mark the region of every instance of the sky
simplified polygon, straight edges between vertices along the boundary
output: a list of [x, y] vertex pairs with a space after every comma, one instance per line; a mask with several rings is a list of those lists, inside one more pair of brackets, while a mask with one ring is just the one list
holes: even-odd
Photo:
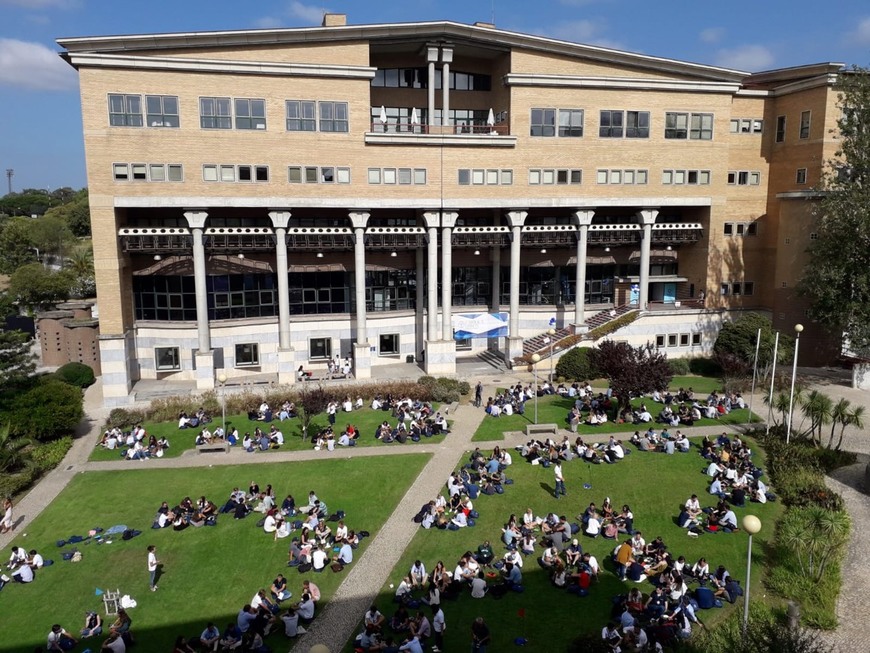
[[324, 11], [348, 14], [348, 24], [449, 20], [464, 23], [492, 20], [500, 28], [576, 42], [755, 72], [825, 61], [870, 67], [870, 4], [865, 0], [836, 0], [833, 10], [820, 17], [825, 5], [815, 0], [762, 0], [746, 5], [724, 5], [714, 2], [607, 0], [416, 0], [401, 2], [361, 0], [328, 0], [309, 2], [297, 0], [259, 0], [243, 6], [236, 0], [153, 0], [146, 2], [103, 0], [0, 0], [0, 196], [7, 191], [5, 170], [14, 168], [13, 191], [31, 188], [86, 187], [80, 104], [76, 72], [58, 57], [57, 37], [308, 26], [319, 25]]

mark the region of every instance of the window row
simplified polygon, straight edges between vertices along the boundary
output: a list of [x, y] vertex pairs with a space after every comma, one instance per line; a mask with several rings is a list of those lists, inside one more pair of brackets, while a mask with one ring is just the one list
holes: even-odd
[[138, 181], [161, 182], [167, 181], [174, 182], [183, 182], [183, 166], [179, 164], [114, 163], [112, 167], [114, 181]]
[[331, 183], [348, 184], [351, 182], [350, 167], [322, 166], [288, 166], [288, 182], [292, 184], [304, 183], [308, 184], [323, 183], [327, 184]]
[[648, 170], [634, 170], [630, 169], [626, 170], [618, 169], [599, 169], [597, 172], [597, 184], [613, 184], [644, 185], [648, 183]]
[[458, 169], [458, 185], [513, 185], [513, 171], [509, 169]]
[[711, 172], [708, 170], [664, 170], [662, 176], [662, 184], [669, 185], [710, 185]]
[[582, 170], [578, 169], [529, 169], [529, 185], [542, 185], [557, 184], [564, 185], [568, 184], [573, 185], [578, 185], [582, 183]]
[[368, 184], [374, 184], [425, 185], [427, 182], [427, 169], [399, 168], [368, 168]]
[[739, 119], [735, 118], [730, 120], [730, 133], [737, 134], [761, 134], [763, 131], [763, 120], [759, 119], [749, 119], [743, 118]]
[[238, 165], [226, 164], [228, 165], [208, 164], [204, 164], [202, 168], [203, 170], [203, 181], [208, 182], [269, 182], [269, 167], [265, 165], [250, 165], [246, 164]]
[[729, 282], [721, 283], [720, 288], [720, 294], [723, 296], [733, 295], [731, 296], [750, 296], [754, 294], [754, 282], [742, 281], [744, 282]]
[[[808, 139], [810, 134], [811, 120], [811, 111], [807, 110], [801, 112], [798, 133], [798, 138], [801, 140]], [[777, 117], [776, 123], [775, 142], [780, 143], [785, 141], [787, 122], [787, 118], [784, 114]]]
[[701, 345], [701, 333], [662, 334], [656, 334], [656, 348], [673, 347], [697, 346]]
[[[530, 119], [530, 137], [583, 137], [584, 110], [573, 108], [532, 108]], [[601, 110], [599, 114], [599, 138], [650, 138], [650, 111], [617, 110]], [[664, 138], [672, 139], [712, 140], [713, 135], [713, 113], [666, 112]]]
[[[412, 68], [382, 68], [377, 70], [370, 86], [376, 87], [428, 89], [428, 71], [426, 67], [414, 67]], [[449, 89], [454, 90], [485, 91], [491, 90], [491, 76], [485, 74], [450, 71], [449, 76]], [[441, 89], [443, 85], [442, 80], [442, 70], [435, 68], [435, 89]]]
[[726, 222], [723, 226], [723, 233], [727, 236], [753, 236], [757, 235], [757, 222], [741, 223]]
[[754, 171], [729, 171], [727, 174], [727, 181], [728, 185], [760, 185], [760, 172]]

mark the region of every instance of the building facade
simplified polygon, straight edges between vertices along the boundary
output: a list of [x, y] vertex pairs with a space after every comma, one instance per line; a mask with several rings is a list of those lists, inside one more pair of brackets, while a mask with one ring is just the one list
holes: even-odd
[[[199, 388], [213, 388], [217, 377], [264, 375], [292, 384], [299, 368], [324, 367], [334, 356], [351, 357], [356, 378], [369, 377], [372, 366], [416, 359], [429, 374], [453, 374], [457, 358], [490, 349], [511, 360], [522, 353], [523, 340], [556, 325], [582, 331], [591, 315], [633, 304], [642, 315], [623, 336], [634, 342], [655, 342], [677, 356], [708, 352], [722, 319], [743, 309], [766, 310], [783, 329], [803, 319], [804, 306], [793, 294], [812, 237], [814, 186], [835, 149], [836, 95], [832, 88], [842, 64], [821, 64], [754, 74], [498, 30], [493, 25], [444, 22], [353, 26], [341, 15], [326, 15], [323, 27], [61, 39], [64, 58], [79, 71], [100, 318], [100, 347], [106, 403], [125, 404], [137, 378], [195, 379]], [[808, 356], [827, 356], [823, 337], [807, 324]]]

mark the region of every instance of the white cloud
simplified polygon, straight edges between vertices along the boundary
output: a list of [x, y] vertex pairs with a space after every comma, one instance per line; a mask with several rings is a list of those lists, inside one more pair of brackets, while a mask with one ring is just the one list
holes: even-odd
[[282, 27], [284, 22], [279, 18], [267, 16], [258, 19], [254, 21], [254, 27], [262, 29], [268, 29]]
[[606, 26], [605, 21], [582, 19], [578, 20], [561, 22], [557, 27], [538, 30], [537, 33], [554, 38], [567, 41], [616, 49], [624, 48], [619, 42], [612, 40], [605, 36]]
[[756, 72], [771, 68], [776, 59], [770, 50], [764, 46], [752, 44], [720, 49], [716, 54], [715, 60], [716, 64], [723, 67], [751, 72]]
[[860, 45], [870, 45], [870, 17], [863, 17], [858, 23], [856, 28], [847, 34], [847, 41]]
[[0, 0], [0, 6], [14, 6], [23, 7], [31, 10], [44, 8], [55, 7], [63, 9], [71, 9], [79, 6], [79, 0]]
[[712, 44], [721, 42], [725, 34], [725, 28], [708, 28], [703, 30], [699, 34], [699, 40], [705, 43]]
[[75, 70], [62, 60], [55, 51], [39, 43], [22, 41], [14, 39], [0, 38], [0, 86], [11, 86], [34, 90], [67, 90], [75, 87], [77, 80]]
[[287, 13], [290, 17], [299, 19], [306, 22], [318, 24], [322, 22], [323, 16], [328, 10], [322, 7], [304, 4], [296, 0], [292, 0], [287, 7]]

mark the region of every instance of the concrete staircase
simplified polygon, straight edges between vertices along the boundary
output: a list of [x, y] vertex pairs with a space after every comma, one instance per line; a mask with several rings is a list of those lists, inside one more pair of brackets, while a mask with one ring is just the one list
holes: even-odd
[[497, 351], [487, 350], [478, 353], [477, 358], [491, 367], [500, 371], [506, 371], [507, 367], [501, 353]]
[[590, 330], [600, 327], [617, 318], [627, 313], [637, 309], [637, 307], [632, 305], [626, 304], [613, 309], [609, 309], [598, 312], [590, 318], [585, 321]]
[[[542, 360], [549, 357], [551, 352], [549, 340], [550, 336], [546, 332], [525, 340], [523, 344], [523, 355], [530, 356], [535, 353], [539, 354]], [[562, 349], [557, 344], [566, 337], [573, 335], [573, 331], [569, 328], [555, 329], [555, 335], [552, 337], [555, 345], [552, 350], [554, 354]]]

